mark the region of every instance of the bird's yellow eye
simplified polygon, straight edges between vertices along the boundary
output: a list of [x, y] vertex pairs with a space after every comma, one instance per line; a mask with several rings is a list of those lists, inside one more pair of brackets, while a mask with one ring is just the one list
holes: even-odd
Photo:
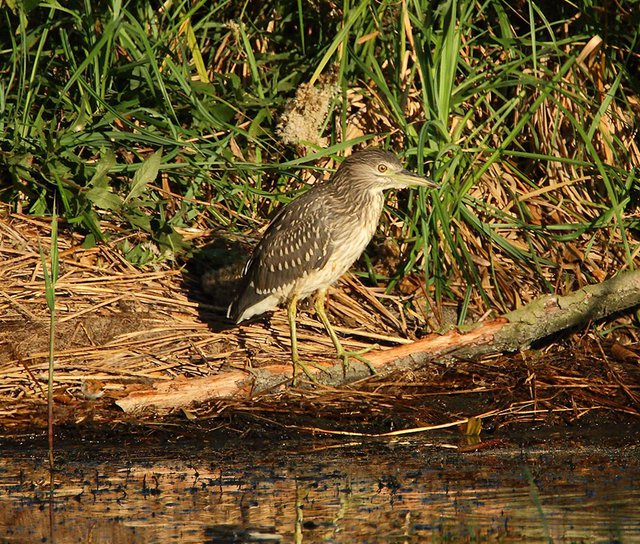
[[386, 165], [382, 163], [377, 166], [377, 168], [378, 172], [383, 173], [385, 173], [388, 169], [387, 165]]

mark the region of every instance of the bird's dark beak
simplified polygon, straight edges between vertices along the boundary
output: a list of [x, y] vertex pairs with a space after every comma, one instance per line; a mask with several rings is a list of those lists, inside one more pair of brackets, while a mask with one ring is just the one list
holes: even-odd
[[421, 186], [429, 188], [438, 188], [439, 186], [432, 179], [418, 175], [408, 170], [404, 169], [392, 176], [395, 182], [404, 187], [417, 186]]

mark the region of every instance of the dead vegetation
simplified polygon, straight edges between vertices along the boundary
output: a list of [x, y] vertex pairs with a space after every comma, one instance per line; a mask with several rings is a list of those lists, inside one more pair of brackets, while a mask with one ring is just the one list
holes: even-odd
[[[430, 361], [419, 369], [371, 378], [343, 388], [320, 386], [268, 391], [252, 398], [220, 399], [169, 413], [148, 412], [134, 415], [124, 414], [114, 403], [130, 392], [153, 383], [219, 375], [232, 370], [248, 371], [269, 364], [289, 365], [287, 323], [282, 311], [250, 325], [225, 329], [220, 317], [220, 301], [210, 300], [189, 271], [162, 264], [148, 273], [134, 270], [108, 243], [88, 250], [78, 246], [79, 238], [63, 230], [60, 240], [60, 277], [57, 288], [55, 395], [57, 424], [101, 424], [132, 423], [150, 425], [179, 421], [181, 425], [215, 426], [243, 415], [258, 424], [272, 423], [285, 428], [352, 432], [452, 424], [473, 417], [486, 417], [485, 427], [522, 422], [574, 422], [593, 412], [638, 416], [640, 387], [638, 338], [634, 329], [624, 326], [628, 318], [620, 318], [620, 343], [598, 341], [597, 329], [580, 339], [580, 331], [540, 350], [488, 357], [480, 360]], [[0, 426], [5, 434], [45, 429], [48, 318], [39, 248], [48, 253], [50, 226], [45, 220], [10, 213], [5, 207], [0, 224], [1, 279], [3, 287], [0, 300]], [[380, 289], [367, 288], [349, 276], [334, 289], [330, 310], [350, 348], [378, 343], [389, 346], [415, 336], [416, 327], [408, 327], [398, 310], [407, 298], [387, 295]], [[300, 333], [304, 357], [310, 360], [326, 360], [333, 347], [312, 314], [302, 317]]]
[[[6, 188], [0, 213], [0, 426], [8, 433], [44, 428], [49, 319], [40, 253], [50, 254], [50, 222], [26, 213], [60, 212], [60, 275], [56, 293], [55, 386], [57, 422], [157, 422], [158, 414], [124, 415], [115, 403], [137, 387], [235, 372], [246, 374], [270, 364], [289, 365], [287, 324], [284, 312], [232, 329], [220, 319], [233, 286], [233, 261], [221, 233], [242, 243], [242, 257], [285, 197], [324, 176], [356, 145], [382, 145], [403, 153], [408, 166], [430, 175], [444, 186], [435, 198], [421, 199], [401, 193], [392, 195], [365, 263], [368, 279], [347, 275], [330, 293], [330, 313], [349, 349], [378, 343], [386, 347], [519, 308], [547, 292], [562, 295], [640, 266], [637, 53], [626, 46], [637, 43], [636, 10], [609, 5], [597, 11], [562, 4], [558, 20], [521, 12], [500, 2], [455, 4], [363, 2], [342, 8], [325, 2], [288, 20], [304, 22], [308, 36], [282, 25], [295, 3], [228, 4], [215, 11], [202, 4], [187, 20], [178, 4], [156, 12], [141, 2], [132, 2], [121, 25], [103, 24], [112, 17], [109, 8], [30, 13], [26, 30], [10, 15], [5, 49], [10, 55], [4, 142], [0, 155], [0, 180]], [[638, 415], [638, 316], [629, 313], [557, 337], [533, 351], [469, 361], [426, 361], [423, 368], [374, 378], [340, 389], [325, 386], [263, 393], [258, 398], [211, 401], [161, 418], [220, 422], [225, 415], [244, 415], [285, 426], [296, 416], [312, 427], [376, 429], [446, 424], [482, 414], [496, 424], [555, 419], [574, 422], [593, 412]], [[302, 312], [299, 335], [304, 358], [324, 361], [334, 350], [314, 315]], [[210, 290], [201, 290], [200, 274], [213, 268], [176, 262], [187, 249], [201, 250], [213, 242], [223, 247]], [[60, 52], [60, 35], [79, 59], [90, 49], [101, 62], [72, 65]], [[42, 59], [51, 59], [53, 68], [24, 85], [25, 78]], [[149, 28], [158, 29], [151, 48], [169, 55], [161, 60], [149, 57]], [[311, 162], [301, 151], [323, 145]], [[68, 82], [61, 111], [59, 77]], [[85, 90], [96, 87], [106, 93], [97, 97]], [[96, 30], [113, 32], [96, 42]], [[53, 15], [59, 34], [49, 32]], [[43, 110], [58, 116], [42, 121]]]

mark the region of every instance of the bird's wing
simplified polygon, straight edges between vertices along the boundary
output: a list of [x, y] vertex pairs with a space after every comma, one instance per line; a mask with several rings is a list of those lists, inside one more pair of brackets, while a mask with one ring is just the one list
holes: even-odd
[[289, 294], [287, 291], [295, 281], [315, 270], [321, 269], [326, 263], [335, 246], [325, 220], [330, 212], [323, 203], [313, 199], [310, 194], [306, 193], [281, 210], [273, 219], [243, 270], [243, 277], [238, 297], [229, 306], [228, 317], [236, 321], [245, 315], [245, 311], [253, 307], [258, 308], [261, 301], [275, 295], [282, 303]]
[[253, 254], [252, 261], [247, 271], [258, 292], [272, 293], [276, 290], [285, 289], [295, 281], [312, 271], [321, 269], [327, 261], [333, 247], [331, 235], [323, 218], [326, 217], [322, 205], [307, 206], [305, 199], [285, 208], [273, 220]]

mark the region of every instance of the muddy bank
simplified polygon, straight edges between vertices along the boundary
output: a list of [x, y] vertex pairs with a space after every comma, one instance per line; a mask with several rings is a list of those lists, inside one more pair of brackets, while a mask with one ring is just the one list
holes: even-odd
[[[456, 424], [475, 418], [483, 421], [481, 433], [510, 426], [574, 425], [587, 416], [636, 417], [640, 414], [640, 343], [631, 315], [616, 318], [616, 337], [603, 342], [597, 331], [611, 324], [592, 325], [593, 332], [571, 331], [517, 353], [459, 360], [444, 359], [425, 362], [421, 368], [372, 377], [345, 387], [314, 386], [291, 388], [282, 383], [261, 392], [251, 391], [251, 378], [268, 364], [290, 369], [288, 330], [284, 311], [242, 327], [226, 328], [220, 317], [225, 300], [202, 291], [196, 271], [171, 268], [166, 263], [144, 273], [127, 263], [113, 244], [84, 249], [71, 232], [60, 236], [60, 275], [56, 296], [54, 388], [56, 426], [111, 428], [202, 427], [208, 429], [227, 426], [232, 430], [261, 427], [316, 433], [335, 431], [371, 433]], [[45, 298], [39, 243], [47, 247], [50, 233], [49, 221], [8, 213], [0, 221], [5, 233], [0, 249], [3, 290], [0, 300], [0, 434], [6, 436], [37, 433], [46, 427], [49, 313]], [[437, 323], [401, 320], [398, 310], [405, 301], [346, 276], [333, 292], [330, 308], [346, 349], [359, 349], [377, 343], [385, 348], [415, 339]], [[228, 375], [241, 375], [248, 385], [244, 395], [187, 404], [179, 408], [126, 413], [121, 407], [123, 398], [138, 390], [148, 390], [151, 384], [163, 384], [171, 388]], [[333, 356], [333, 345], [312, 313], [301, 308], [300, 333], [302, 355], [309, 363], [325, 361]]]

